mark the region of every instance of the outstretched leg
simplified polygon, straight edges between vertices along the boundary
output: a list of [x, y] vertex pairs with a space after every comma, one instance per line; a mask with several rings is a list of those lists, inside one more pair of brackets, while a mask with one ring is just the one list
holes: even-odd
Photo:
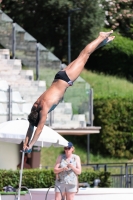
[[115, 37], [116, 36], [111, 36], [107, 38], [102, 42], [101, 42], [95, 50], [103, 46], [104, 46], [112, 41]]
[[112, 36], [113, 37], [109, 36], [114, 32], [112, 31], [108, 32], [100, 32], [98, 37], [93, 41], [86, 46], [81, 52], [77, 58], [77, 59], [70, 63], [64, 70], [65, 70], [67, 74], [70, 79], [71, 80], [73, 81], [78, 78], [78, 77], [82, 71], [90, 55], [97, 49], [102, 46], [103, 46], [113, 40], [116, 37]]

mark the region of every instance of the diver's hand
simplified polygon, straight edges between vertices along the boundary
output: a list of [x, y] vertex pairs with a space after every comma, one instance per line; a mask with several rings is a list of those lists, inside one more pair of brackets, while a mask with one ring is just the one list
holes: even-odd
[[26, 150], [28, 147], [26, 143], [24, 143], [23, 146], [23, 150]]
[[31, 153], [32, 149], [32, 145], [28, 145], [24, 144], [23, 147], [23, 151], [26, 153]]

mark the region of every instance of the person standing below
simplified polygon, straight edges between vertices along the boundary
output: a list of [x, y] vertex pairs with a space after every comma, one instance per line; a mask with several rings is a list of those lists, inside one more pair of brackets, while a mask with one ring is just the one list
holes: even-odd
[[56, 174], [55, 193], [55, 200], [61, 200], [63, 195], [63, 199], [65, 200], [65, 196], [66, 198], [66, 200], [73, 200], [76, 193], [77, 193], [78, 189], [78, 175], [82, 174], [81, 173], [81, 163], [79, 155], [73, 154], [74, 150], [74, 147], [72, 143], [70, 142], [68, 142], [68, 146], [64, 148], [65, 153], [59, 156], [57, 159], [54, 169], [54, 173]]
[[[72, 86], [74, 81], [78, 78], [91, 54], [97, 49], [105, 45], [113, 40], [114, 40], [115, 36], [109, 36], [114, 32], [112, 31], [108, 32], [100, 32], [97, 38], [86, 46], [81, 52], [77, 58], [73, 61], [64, 69], [58, 72], [55, 76], [53, 82], [49, 88], [41, 95], [33, 105], [31, 112], [28, 117], [29, 122], [29, 126], [27, 132], [23, 148], [24, 152], [32, 149], [32, 147], [38, 139], [41, 133], [46, 121], [47, 115], [50, 112], [57, 106], [63, 97], [65, 92], [69, 86]], [[30, 140], [32, 136], [34, 130], [34, 126], [38, 127], [37, 128], [31, 141]]]

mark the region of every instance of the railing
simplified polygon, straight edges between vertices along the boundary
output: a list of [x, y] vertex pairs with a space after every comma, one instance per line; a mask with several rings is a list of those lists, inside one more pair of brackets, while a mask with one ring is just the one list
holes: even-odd
[[116, 188], [124, 188], [133, 187], [133, 163], [109, 163], [105, 164], [96, 164], [84, 165], [83, 168], [88, 166], [93, 168], [94, 170], [98, 170], [103, 169], [103, 170], [111, 173], [111, 187]]
[[128, 174], [127, 176], [124, 174], [120, 174], [122, 175], [118, 174], [118, 176], [116, 173], [115, 175], [111, 175], [111, 187], [114, 188], [132, 188], [133, 186], [133, 175], [132, 174]]
[[[82, 165], [82, 169], [84, 170], [88, 168], [93, 168], [95, 170], [102, 170], [108, 172], [112, 173], [111, 174], [110, 178], [111, 182], [111, 188], [133, 188], [133, 163], [107, 163], [105, 164], [94, 164]], [[48, 169], [52, 169], [54, 167], [50, 166], [42, 166], [42, 168]]]

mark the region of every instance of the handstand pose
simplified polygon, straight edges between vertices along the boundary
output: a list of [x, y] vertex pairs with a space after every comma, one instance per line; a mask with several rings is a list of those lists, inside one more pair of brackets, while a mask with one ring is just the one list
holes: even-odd
[[[100, 32], [98, 37], [84, 48], [76, 59], [72, 62], [64, 69], [58, 72], [55, 76], [54, 80], [52, 84], [37, 100], [33, 105], [31, 112], [28, 117], [29, 123], [29, 128], [28, 128], [23, 148], [23, 150], [28, 150], [32, 148], [32, 147], [39, 137], [45, 124], [46, 118], [47, 118], [47, 114], [53, 110], [57, 105], [60, 101], [64, 95], [65, 92], [68, 87], [73, 85], [73, 82], [77, 79], [84, 68], [85, 65], [88, 59], [93, 52], [100, 47], [103, 46], [111, 41], [116, 37], [114, 36], [109, 36], [114, 32], [112, 31], [108, 32]], [[31, 141], [30, 140], [32, 136], [34, 128], [35, 125], [37, 127], [33, 137]]]

